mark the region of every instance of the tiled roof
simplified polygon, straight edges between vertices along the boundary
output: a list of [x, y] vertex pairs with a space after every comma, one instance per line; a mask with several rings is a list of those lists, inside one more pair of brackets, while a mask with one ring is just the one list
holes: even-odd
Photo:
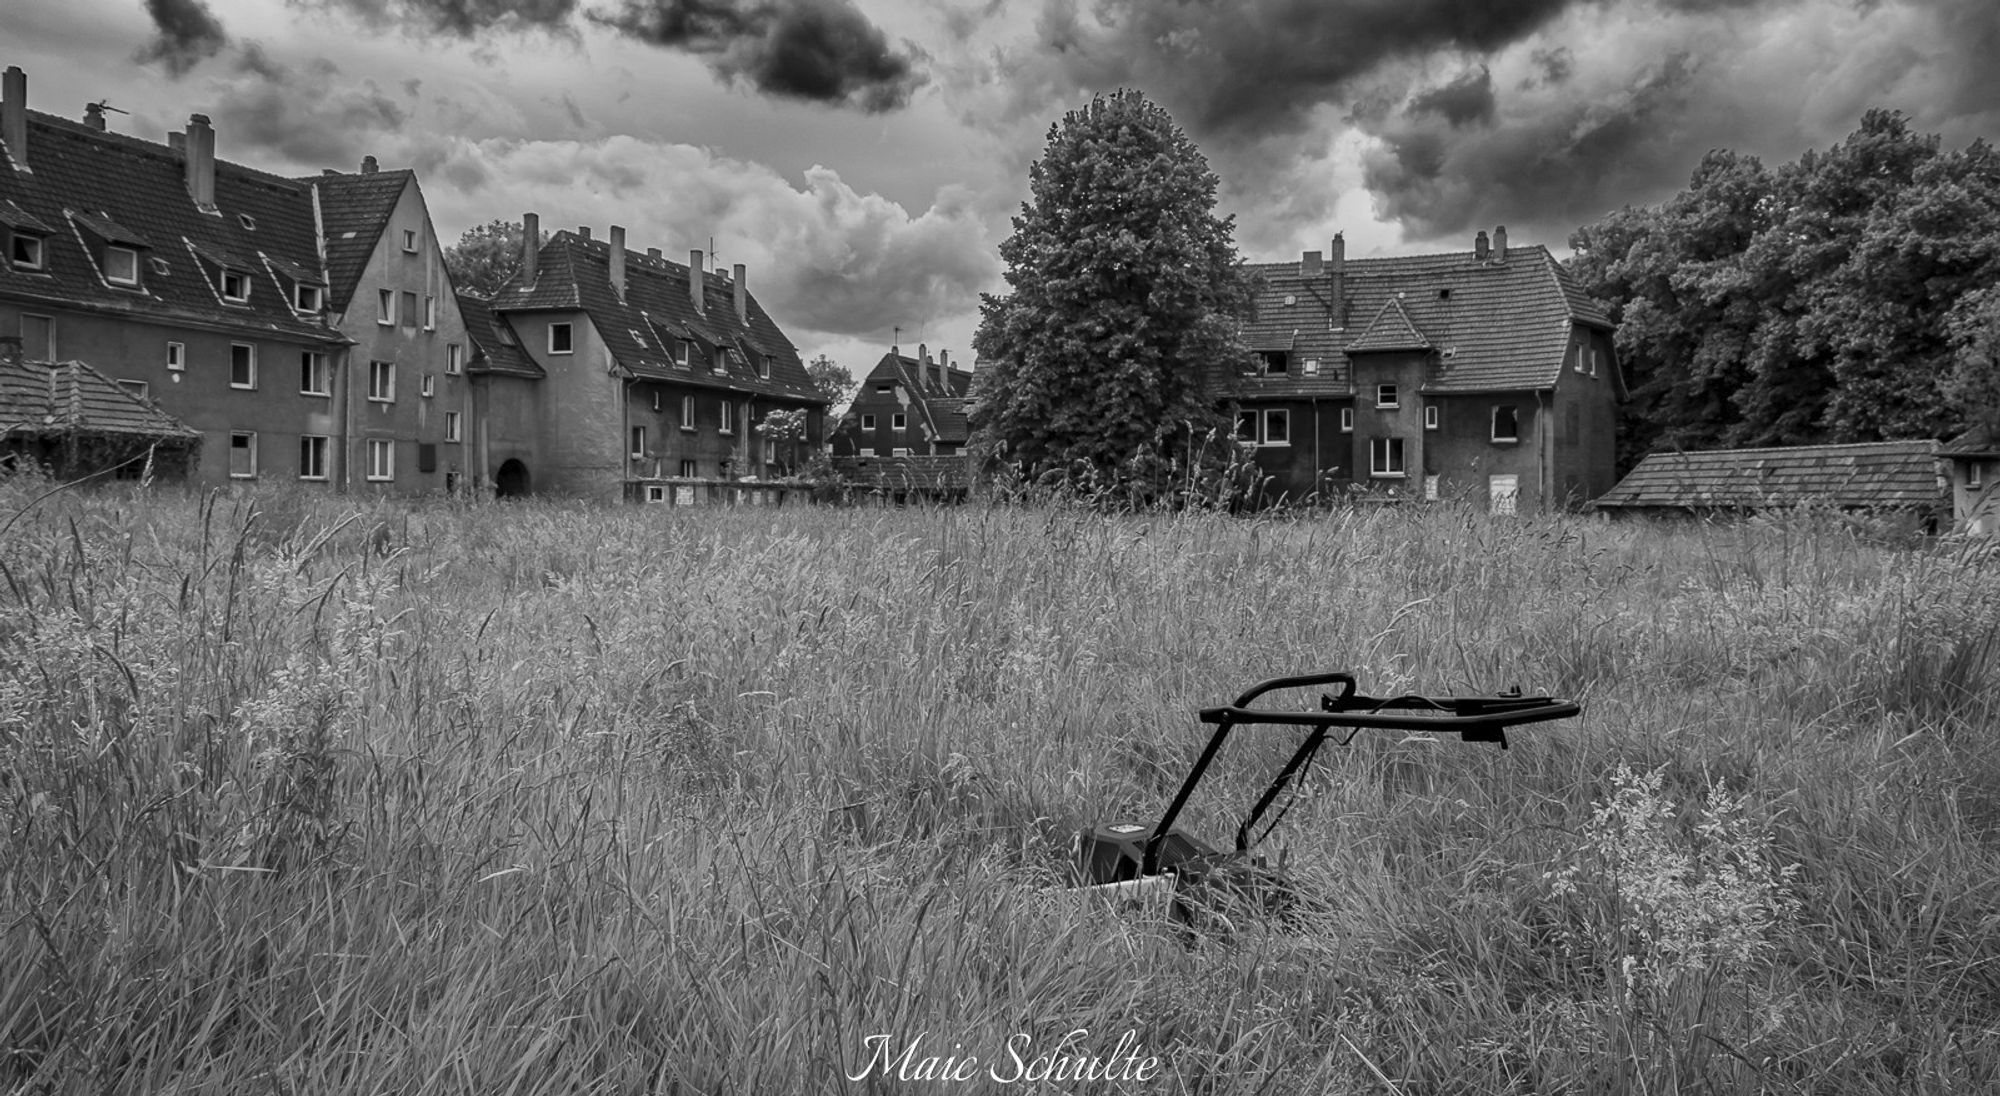
[[0, 364], [0, 438], [10, 434], [106, 433], [161, 438], [199, 438], [199, 434], [149, 401], [128, 391], [112, 379], [80, 361], [55, 363], [31, 362], [12, 365]]
[[378, 243], [396, 205], [415, 173], [407, 169], [356, 174], [326, 174], [297, 181], [317, 190], [326, 248], [326, 274], [329, 279], [330, 307], [335, 311], [347, 311], [361, 276]]
[[[662, 379], [825, 406], [828, 401], [812, 382], [796, 350], [752, 294], [748, 297], [748, 323], [738, 319], [731, 282], [718, 272], [705, 275], [704, 310], [694, 308], [688, 266], [626, 250], [626, 291], [622, 299], [610, 283], [608, 242], [587, 239], [565, 229], [540, 248], [534, 282], [527, 286], [520, 271], [495, 297], [490, 306], [496, 313], [537, 310], [584, 310], [620, 368], [632, 377]], [[737, 350], [722, 373], [715, 373], [705, 361], [683, 366], [674, 363], [673, 342], [691, 338], [710, 362], [721, 347]], [[758, 359], [771, 357], [771, 377], [759, 376]]]
[[1988, 426], [1975, 426], [1940, 447], [1940, 455], [1951, 457], [1980, 458], [2000, 458], [2000, 432]]
[[546, 372], [519, 348], [518, 341], [511, 331], [504, 328], [505, 321], [494, 314], [488, 300], [469, 293], [460, 293], [455, 297], [472, 346], [472, 355], [467, 367], [470, 373], [490, 373], [539, 379], [546, 376]]
[[[24, 271], [0, 262], [0, 297], [23, 302], [39, 301], [173, 323], [193, 321], [255, 335], [280, 335], [330, 343], [348, 341], [316, 315], [302, 316], [291, 309], [291, 291], [263, 261], [266, 256], [289, 269], [321, 272], [310, 192], [297, 183], [219, 159], [215, 161], [216, 213], [198, 210], [186, 187], [181, 153], [165, 146], [30, 110], [27, 146], [28, 173], [0, 167], [0, 217], [16, 227], [45, 230], [45, 271]], [[93, 250], [100, 241], [139, 248], [141, 289], [114, 287], [101, 276]], [[250, 299], [245, 303], [224, 303], [219, 294], [219, 271], [202, 267], [217, 260], [250, 277]]]
[[[1580, 290], [1544, 246], [1516, 246], [1503, 261], [1481, 261], [1471, 252], [1344, 260], [1338, 280], [1328, 262], [1317, 275], [1305, 276], [1297, 261], [1246, 265], [1259, 282], [1255, 317], [1242, 330], [1251, 349], [1289, 349], [1292, 366], [1289, 374], [1232, 377], [1224, 386], [1225, 393], [1242, 399], [1351, 396], [1352, 377], [1347, 350], [1388, 349], [1384, 342], [1426, 343], [1438, 353], [1423, 391], [1436, 393], [1533, 390], [1551, 387], [1559, 376], [1573, 324], [1611, 330], [1607, 317]], [[1310, 359], [1319, 363], [1317, 376], [1304, 376], [1301, 364]], [[1376, 322], [1400, 314], [1391, 333]]]
[[1940, 446], [1932, 439], [1872, 443], [1650, 454], [1594, 506], [1609, 508], [1757, 508], [1820, 501], [1844, 507], [1932, 506], [1940, 502], [1945, 492], [1939, 464]]
[[968, 457], [960, 455], [941, 456], [916, 455], [905, 457], [836, 457], [833, 461], [836, 472], [851, 482], [875, 488], [912, 490], [952, 490], [965, 488], [970, 482]]
[[898, 381], [913, 394], [912, 402], [934, 441], [962, 445], [969, 437], [966, 409], [973, 371], [947, 366], [943, 386], [939, 385], [935, 361], [928, 366], [916, 358], [895, 352], [884, 355], [863, 381], [863, 386]]
[[1433, 345], [1415, 326], [1399, 296], [1386, 301], [1360, 336], [1346, 347], [1347, 354], [1382, 351], [1427, 350]]

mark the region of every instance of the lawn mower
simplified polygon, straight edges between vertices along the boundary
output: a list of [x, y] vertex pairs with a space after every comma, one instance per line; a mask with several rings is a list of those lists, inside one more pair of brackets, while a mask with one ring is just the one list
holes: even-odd
[[[1378, 698], [1356, 694], [1356, 679], [1348, 673], [1323, 673], [1272, 679], [1252, 687], [1229, 706], [1201, 709], [1198, 720], [1215, 728], [1180, 789], [1155, 824], [1121, 821], [1096, 826], [1078, 834], [1073, 882], [1083, 890], [1119, 899], [1168, 898], [1173, 920], [1198, 928], [1211, 914], [1228, 909], [1283, 915], [1295, 906], [1296, 890], [1253, 851], [1281, 820], [1292, 799], [1259, 834], [1253, 831], [1287, 788], [1302, 780], [1316, 753], [1331, 738], [1344, 747], [1365, 729], [1457, 734], [1466, 742], [1491, 742], [1508, 749], [1506, 728], [1573, 717], [1582, 711], [1578, 703], [1544, 696], [1522, 696], [1518, 688], [1497, 695], [1437, 698], [1412, 695]], [[1223, 851], [1173, 825], [1231, 732], [1239, 726], [1260, 725], [1307, 728], [1309, 732], [1237, 828], [1233, 851]], [[1255, 701], [1275, 691], [1339, 685], [1338, 693], [1321, 694], [1318, 710], [1288, 711], [1250, 707]]]

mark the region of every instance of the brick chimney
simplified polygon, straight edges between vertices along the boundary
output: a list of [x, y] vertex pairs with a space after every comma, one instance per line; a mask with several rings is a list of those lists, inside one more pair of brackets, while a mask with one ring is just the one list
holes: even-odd
[[950, 387], [948, 381], [948, 351], [941, 349], [938, 354], [936, 378], [938, 389], [945, 395], [950, 395]]
[[360, 162], [359, 174], [370, 175], [379, 173], [379, 164], [377, 158], [372, 155], [366, 155]]
[[748, 326], [749, 299], [747, 292], [745, 264], [733, 264], [733, 282], [734, 305], [740, 321], [744, 326]]
[[104, 111], [104, 104], [99, 102], [88, 102], [85, 108], [84, 124], [89, 128], [101, 132], [107, 130], [107, 123]]
[[651, 262], [659, 262], [662, 258], [662, 252], [660, 248], [656, 247], [649, 247], [646, 251], [646, 257]]
[[27, 79], [24, 71], [19, 66], [9, 66], [0, 80], [0, 142], [4, 142], [8, 155], [16, 167], [25, 170], [29, 165], [27, 143], [27, 108], [26, 97]]
[[532, 287], [537, 280], [539, 252], [539, 218], [535, 212], [525, 212], [523, 216], [523, 235], [522, 272], [524, 285]]
[[1504, 262], [1507, 257], [1508, 248], [1507, 231], [1504, 225], [1496, 227], [1493, 234], [1493, 249], [1495, 261]]
[[611, 225], [609, 231], [609, 276], [611, 284], [621, 303], [626, 297], [626, 263], [625, 230], [623, 226]]
[[1321, 275], [1323, 268], [1323, 257], [1320, 251], [1305, 251], [1302, 255], [1299, 271], [1301, 277], [1308, 278], [1315, 278]]
[[23, 353], [23, 338], [19, 335], [0, 335], [0, 368], [10, 369], [22, 365]]
[[209, 116], [196, 113], [190, 115], [186, 130], [184, 157], [184, 172], [187, 188], [197, 207], [204, 211], [212, 211], [216, 208], [215, 197], [215, 136]]
[[1344, 296], [1345, 250], [1344, 234], [1336, 232], [1331, 240], [1327, 266], [1331, 276], [1331, 326], [1338, 329], [1345, 327], [1345, 314], [1346, 304]]
[[1480, 230], [1476, 235], [1474, 243], [1475, 259], [1482, 262], [1487, 261], [1490, 256], [1490, 248], [1488, 235], [1484, 230]]
[[689, 270], [689, 290], [692, 302], [698, 313], [705, 313], [705, 276], [703, 252], [698, 248], [690, 251]]
[[577, 234], [582, 240], [587, 241], [592, 240], [592, 229], [587, 225], [582, 225], [577, 230]]

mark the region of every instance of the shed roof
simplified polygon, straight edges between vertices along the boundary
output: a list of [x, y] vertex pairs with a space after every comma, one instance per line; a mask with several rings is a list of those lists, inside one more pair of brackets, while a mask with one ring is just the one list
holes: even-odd
[[149, 399], [134, 394], [109, 377], [81, 361], [31, 362], [8, 365], [0, 362], [0, 438], [10, 433], [41, 435], [73, 433], [115, 434], [164, 439], [198, 439], [199, 433], [164, 411]]
[[1855, 508], [1927, 507], [1938, 503], [1946, 490], [1939, 469], [1940, 445], [1931, 439], [1870, 443], [1648, 454], [1619, 484], [1592, 504], [1604, 508], [1699, 508], [1754, 509], [1792, 505], [1814, 501]]

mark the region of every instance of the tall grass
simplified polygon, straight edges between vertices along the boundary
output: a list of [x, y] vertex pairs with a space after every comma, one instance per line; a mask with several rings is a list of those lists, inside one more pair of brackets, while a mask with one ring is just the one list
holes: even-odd
[[[1490, 517], [1454, 507], [1247, 519], [1205, 515], [1105, 517], [1073, 508], [722, 511], [376, 504], [279, 494], [37, 496], [21, 482], [0, 485], [0, 514], [18, 515], [0, 547], [0, 1085], [35, 1092], [810, 1092], [1001, 1089], [1010, 1037], [1104, 1055], [1130, 1030], [1160, 1075], [1122, 1089], [1201, 1092], [1969, 1092], [2000, 1086], [2000, 765], [1992, 759], [2000, 574], [1977, 546], [1886, 546], [1846, 527], [1803, 520], [1666, 528]], [[1582, 719], [1516, 733], [1512, 750], [1411, 737], [1367, 737], [1321, 762], [1269, 849], [1319, 902], [1309, 918], [1189, 943], [1166, 925], [1077, 902], [1058, 888], [1076, 828], [1159, 811], [1201, 745], [1193, 714], [1270, 675], [1349, 668], [1376, 694], [1522, 687], [1582, 698]], [[1226, 837], [1287, 740], [1251, 730], [1224, 759], [1186, 820], [1198, 833]], [[982, 1060], [964, 1085], [869, 1075], [868, 1036]], [[1060, 1080], [1044, 1091], [1120, 1091], [1118, 1083]]]

